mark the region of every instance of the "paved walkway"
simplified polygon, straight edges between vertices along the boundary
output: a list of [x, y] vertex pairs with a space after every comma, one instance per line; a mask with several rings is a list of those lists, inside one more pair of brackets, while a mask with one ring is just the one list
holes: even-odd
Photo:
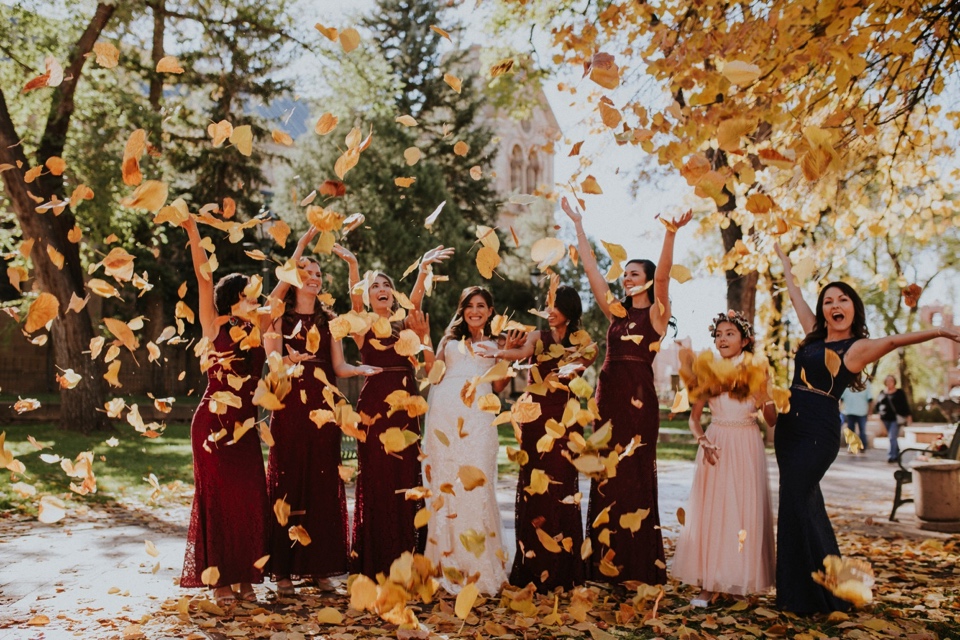
[[[174, 585], [181, 571], [189, 506], [182, 498], [175, 506], [152, 508], [129, 504], [93, 507], [70, 513], [63, 522], [49, 526], [19, 517], [0, 517], [0, 638], [121, 638], [123, 630], [155, 611], [164, 600], [186, 593]], [[912, 503], [900, 508], [900, 523], [887, 522], [894, 486], [892, 465], [886, 464], [884, 451], [874, 450], [859, 457], [841, 453], [822, 484], [835, 526], [875, 537], [907, 536], [917, 538], [948, 537], [918, 529]], [[693, 473], [694, 463], [668, 460], [659, 466], [661, 519], [668, 541], [676, 537], [678, 508], [685, 504]], [[514, 544], [513, 517], [516, 478], [502, 478], [498, 484], [498, 497], [509, 550]], [[777, 469], [771, 453], [768, 457], [773, 495], [776, 501]], [[25, 623], [42, 614], [51, 619], [48, 625], [27, 627]], [[152, 541], [160, 555], [153, 557], [146, 552], [145, 540]], [[585, 497], [589, 485], [583, 484]]]

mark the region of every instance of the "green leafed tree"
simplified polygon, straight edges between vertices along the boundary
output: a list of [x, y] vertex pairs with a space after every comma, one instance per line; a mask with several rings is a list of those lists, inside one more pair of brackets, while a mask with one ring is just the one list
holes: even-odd
[[[430, 26], [442, 24], [456, 42], [458, 30], [447, 13], [433, 3], [381, 0], [362, 21], [362, 46], [346, 55], [337, 47], [330, 47], [328, 72], [329, 96], [321, 101], [318, 112], [331, 112], [340, 119], [337, 128], [321, 138], [311, 133], [301, 158], [295, 162], [295, 176], [280, 193], [306, 195], [325, 180], [337, 178], [333, 168], [344, 147], [344, 138], [353, 126], [372, 133], [372, 143], [360, 156], [359, 163], [344, 176], [346, 195], [323, 205], [348, 213], [363, 212], [367, 224], [350, 235], [346, 243], [359, 257], [362, 269], [380, 269], [398, 277], [428, 249], [441, 244], [456, 249], [456, 256], [436, 270], [450, 281], [437, 283], [435, 296], [427, 303], [435, 334], [440, 332], [454, 312], [459, 291], [466, 286], [481, 284], [492, 288], [498, 309], [525, 310], [534, 302], [529, 282], [510, 282], [497, 273], [486, 281], [475, 267], [478, 225], [494, 227], [500, 202], [489, 177], [489, 167], [496, 151], [494, 133], [482, 118], [485, 101], [472, 52], [457, 50]], [[275, 205], [296, 229], [304, 227], [302, 208], [282, 197]], [[445, 206], [429, 231], [423, 222], [443, 202]], [[327, 270], [342, 282], [346, 273], [334, 260]], [[508, 252], [509, 234], [501, 233], [501, 254]], [[396, 119], [404, 115], [416, 119], [416, 126], [407, 126]], [[415, 179], [408, 187], [398, 185], [396, 179]], [[450, 85], [460, 81], [459, 92]]]

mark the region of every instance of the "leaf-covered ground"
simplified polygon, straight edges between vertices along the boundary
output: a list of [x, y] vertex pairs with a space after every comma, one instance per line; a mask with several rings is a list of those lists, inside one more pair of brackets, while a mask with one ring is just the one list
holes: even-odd
[[[455, 598], [442, 596], [427, 604], [412, 600], [410, 606], [422, 626], [419, 630], [402, 630], [375, 614], [353, 609], [345, 585], [330, 593], [306, 587], [297, 598], [275, 599], [269, 584], [257, 587], [262, 605], [243, 604], [220, 613], [201, 590], [181, 590], [174, 584], [180, 570], [190, 495], [178, 484], [165, 485], [160, 507], [145, 507], [133, 496], [117, 502], [75, 508], [63, 522], [53, 526], [38, 525], [31, 514], [8, 512], [0, 521], [0, 545], [7, 563], [0, 568], [0, 606], [6, 613], [0, 625], [0, 638], [56, 638], [74, 634], [86, 638], [296, 638], [433, 637], [600, 638], [909, 638], [913, 640], [960, 637], [960, 583], [958, 537], [918, 531], [909, 505], [901, 511], [903, 525], [888, 524], [884, 517], [892, 491], [892, 473], [875, 451], [874, 459], [840, 457], [824, 481], [824, 489], [844, 555], [870, 560], [877, 578], [874, 604], [848, 615], [806, 618], [777, 613], [772, 596], [739, 601], [723, 598], [707, 609], [691, 609], [687, 603], [695, 594], [692, 588], [670, 583], [664, 589], [614, 590], [595, 584], [558, 596], [535, 596], [521, 590], [508, 590], [499, 598], [477, 600], [465, 623], [455, 614]], [[670, 557], [676, 527], [674, 515], [693, 467], [688, 461], [661, 465], [662, 511]], [[155, 558], [144, 546], [148, 539], [159, 554]], [[508, 488], [512, 477], [500, 479]]]

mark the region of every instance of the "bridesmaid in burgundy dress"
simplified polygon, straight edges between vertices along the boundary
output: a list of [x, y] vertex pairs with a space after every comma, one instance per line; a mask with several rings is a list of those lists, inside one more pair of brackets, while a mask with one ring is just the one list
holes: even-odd
[[[328, 384], [335, 385], [337, 377], [378, 374], [377, 367], [349, 365], [344, 360], [341, 343], [332, 339], [328, 323], [336, 316], [317, 299], [322, 287], [322, 273], [318, 262], [300, 256], [315, 232], [313, 228], [304, 235], [294, 254], [302, 282], [301, 288], [278, 287], [277, 295], [284, 295], [284, 313], [275, 322], [265, 341], [267, 353], [284, 353], [285, 366], [296, 363], [303, 366], [299, 376], [291, 378], [291, 391], [282, 399], [285, 408], [273, 411], [270, 428], [274, 442], [268, 458], [267, 485], [269, 504], [290, 506], [287, 521], [282, 524], [276, 513], [269, 521], [269, 571], [276, 582], [278, 595], [287, 596], [295, 593], [292, 579], [320, 580], [345, 573], [348, 569], [346, 489], [339, 473], [341, 430], [333, 419], [317, 425], [310, 415], [313, 410], [332, 410], [323, 394]], [[310, 538], [310, 543], [294, 542], [295, 527], [302, 527]]]
[[[583, 433], [583, 427], [576, 423], [567, 428], [563, 436], [554, 440], [550, 450], [540, 453], [537, 445], [547, 433], [546, 424], [551, 419], [561, 424], [567, 401], [574, 396], [562, 383], [592, 364], [597, 354], [597, 348], [584, 331], [575, 337], [577, 344], [571, 343], [571, 337], [581, 330], [582, 302], [575, 288], [564, 285], [557, 289], [553, 303], [547, 305], [549, 331], [530, 331], [524, 344], [515, 350], [495, 350], [492, 356], [509, 360], [530, 359], [543, 383], [537, 385], [532, 369], [528, 378], [530, 400], [540, 403], [541, 414], [538, 419], [521, 425], [520, 446], [527, 455], [526, 463], [521, 466], [518, 480], [515, 516], [516, 548], [510, 579], [511, 584], [521, 587], [533, 582], [540, 592], [549, 592], [560, 586], [567, 590], [584, 582], [585, 566], [581, 556], [583, 525], [579, 501], [562, 502], [579, 491], [579, 472], [564, 455], [570, 432]], [[570, 550], [561, 547], [559, 552], [548, 551], [538, 537], [537, 528], [552, 538], [558, 534], [571, 538]], [[529, 491], [532, 473], [535, 469], [545, 473], [551, 482], [543, 493]], [[559, 356], [554, 344], [564, 349]], [[481, 352], [484, 344], [474, 348]], [[562, 367], [564, 378], [559, 377]]]
[[[676, 231], [692, 219], [690, 211], [668, 225], [659, 262], [656, 266], [648, 260], [632, 260], [627, 263], [623, 277], [625, 316], [617, 316], [608, 301], [609, 288], [599, 268], [583, 229], [581, 215], [563, 198], [562, 207], [575, 224], [581, 259], [598, 305], [610, 321], [607, 337], [607, 350], [599, 378], [596, 394], [601, 426], [610, 421], [612, 425], [609, 447], [624, 449], [638, 434], [644, 444], [619, 461], [616, 477], [592, 481], [588, 514], [592, 552], [588, 574], [591, 579], [616, 582], [636, 580], [649, 584], [666, 583], [666, 569], [658, 509], [656, 452], [659, 430], [659, 404], [654, 383], [652, 364], [656, 353], [649, 348], [665, 334], [671, 316], [668, 287]], [[650, 510], [635, 533], [620, 523], [621, 516], [635, 514], [640, 510]]]
[[[201, 363], [208, 375], [208, 386], [192, 420], [191, 435], [196, 489], [188, 532], [186, 552], [180, 587], [203, 587], [202, 572], [215, 566], [220, 576], [210, 584], [219, 605], [224, 606], [236, 601], [233, 586], [237, 586], [242, 601], [257, 601], [252, 584], [262, 582], [262, 572], [254, 564], [266, 554], [266, 519], [268, 511], [262, 452], [256, 429], [241, 430], [239, 439], [235, 439], [238, 426], [257, 421], [257, 408], [252, 401], [265, 358], [260, 342], [261, 328], [256, 313], [258, 304], [248, 278], [237, 273], [221, 277], [215, 288], [204, 270], [207, 261], [195, 220], [191, 217], [183, 225], [188, 234], [199, 293], [199, 316], [204, 341], [208, 341]], [[244, 380], [239, 388], [229, 385], [230, 377], [238, 377]], [[229, 396], [231, 403], [219, 401], [213, 395]], [[240, 407], [230, 406], [238, 398]], [[226, 435], [216, 437], [225, 429]]]
[[[358, 470], [353, 524], [351, 571], [373, 578], [380, 572], [389, 573], [391, 563], [405, 552], [423, 553], [426, 542], [426, 527], [417, 529], [414, 524], [415, 515], [424, 505], [424, 500], [407, 500], [403, 491], [422, 485], [420, 447], [412, 445], [397, 453], [388, 453], [379, 437], [388, 429], [397, 428], [421, 436], [421, 417], [410, 417], [405, 411], [397, 411], [388, 417], [389, 406], [384, 399], [391, 393], [400, 389], [412, 395], [419, 395], [414, 358], [398, 354], [394, 348], [403, 329], [413, 330], [423, 343], [427, 339], [428, 325], [423, 313], [415, 309], [406, 319], [391, 322], [391, 336], [376, 339], [371, 329], [365, 334], [352, 336], [359, 347], [363, 364], [380, 368], [381, 373], [366, 380], [359, 396], [357, 412], [374, 420], [365, 426], [366, 440], [358, 443]], [[394, 294], [394, 283], [387, 275], [378, 272], [366, 290], [372, 312], [384, 318], [393, 317], [399, 307]], [[410, 300], [418, 309], [424, 293], [424, 283], [431, 264], [447, 259], [454, 251], [441, 246], [426, 253], [422, 259], [418, 278]], [[334, 252], [348, 263], [350, 274], [351, 292], [360, 280], [357, 258], [341, 245], [335, 245]], [[364, 308], [363, 294], [353, 293], [352, 298], [355, 311], [362, 312]]]

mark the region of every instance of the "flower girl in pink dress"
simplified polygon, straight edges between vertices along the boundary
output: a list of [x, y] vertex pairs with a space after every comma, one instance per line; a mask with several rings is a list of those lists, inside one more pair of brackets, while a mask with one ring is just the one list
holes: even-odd
[[[730, 311], [716, 316], [711, 329], [716, 347], [723, 359], [715, 362], [710, 352], [699, 355], [694, 365], [698, 374], [683, 376], [693, 403], [689, 425], [700, 446], [696, 459], [696, 468], [683, 526], [676, 547], [672, 575], [682, 582], [701, 587], [702, 592], [690, 603], [694, 606], [706, 607], [717, 592], [742, 595], [767, 591], [775, 582], [775, 556], [773, 523], [763, 438], [756, 419], [759, 408], [768, 426], [775, 424], [777, 413], [773, 401], [767, 398], [767, 364], [752, 360], [753, 329], [739, 312]], [[701, 414], [708, 402], [713, 417], [706, 435], [701, 428]]]

